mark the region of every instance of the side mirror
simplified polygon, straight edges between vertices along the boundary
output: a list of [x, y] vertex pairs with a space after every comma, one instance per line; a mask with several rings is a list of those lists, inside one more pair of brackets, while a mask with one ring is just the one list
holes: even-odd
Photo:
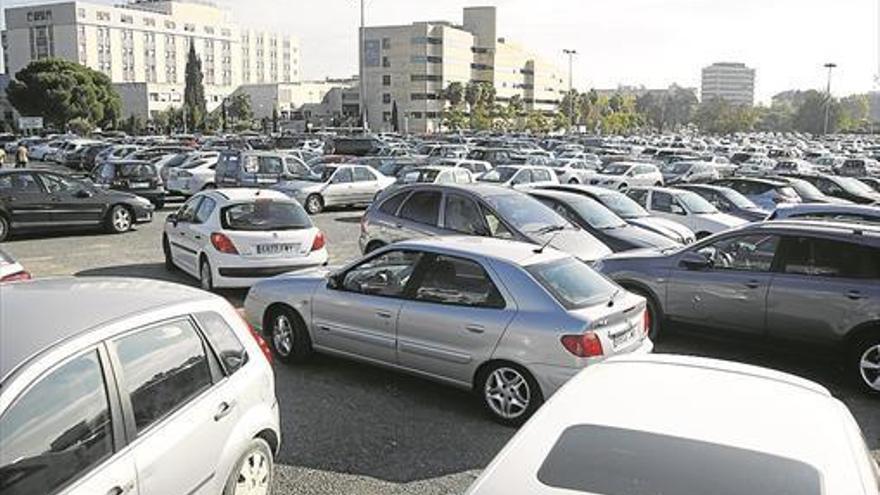
[[177, 226], [178, 222], [179, 222], [177, 213], [170, 213], [166, 218], [166, 222], [170, 222], [171, 223], [175, 226]]
[[711, 262], [709, 258], [697, 252], [689, 251], [682, 256], [679, 263], [681, 266], [689, 270], [703, 270], [711, 267]]
[[327, 284], [327, 288], [332, 290], [336, 290], [340, 289], [341, 285], [341, 281], [340, 274], [337, 273], [333, 273], [328, 276]]

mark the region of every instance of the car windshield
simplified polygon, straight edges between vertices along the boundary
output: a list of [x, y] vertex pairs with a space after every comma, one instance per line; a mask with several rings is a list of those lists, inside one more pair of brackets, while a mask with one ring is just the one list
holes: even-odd
[[505, 194], [485, 197], [486, 202], [507, 222], [523, 233], [537, 233], [548, 228], [559, 227], [565, 228], [570, 225], [567, 221], [552, 210], [532, 197], [521, 194]]
[[621, 218], [605, 206], [598, 202], [590, 198], [582, 196], [578, 196], [568, 201], [568, 205], [571, 207], [591, 226], [598, 229], [611, 229], [618, 228], [628, 225]]
[[797, 195], [806, 200], [811, 199], [820, 199], [826, 196], [817, 188], [812, 184], [804, 180], [791, 180], [790, 183], [791, 188], [795, 191]]
[[724, 197], [736, 206], [743, 209], [753, 209], [757, 208], [757, 205], [746, 197], [737, 191], [732, 189], [728, 189], [724, 191]]
[[498, 183], [506, 183], [515, 175], [518, 169], [510, 167], [498, 167], [492, 170], [491, 170], [480, 177], [479, 181], [483, 182]]
[[421, 183], [433, 183], [441, 171], [434, 169], [422, 169], [420, 170], [413, 170], [404, 174], [398, 181], [402, 184]]
[[854, 193], [863, 194], [873, 194], [874, 192], [869, 186], [865, 184], [854, 178], [848, 177], [838, 177], [839, 184], [847, 190]]
[[686, 173], [692, 168], [692, 164], [684, 162], [677, 162], [668, 166], [666, 169], [667, 172], [672, 174], [681, 175]]
[[676, 196], [691, 214], [707, 214], [718, 213], [718, 210], [710, 203], [701, 196], [690, 191], [684, 191], [677, 194]]
[[574, 258], [568, 257], [554, 261], [525, 267], [526, 271], [532, 275], [562, 306], [569, 310], [581, 308], [606, 300], [617, 292], [617, 286], [606, 278], [596, 272], [584, 263]]
[[624, 194], [616, 193], [602, 194], [599, 198], [604, 205], [622, 218], [627, 219], [646, 217], [650, 215], [642, 206]]
[[148, 178], [156, 175], [155, 169], [151, 165], [145, 164], [124, 164], [118, 166], [116, 174], [118, 177], [129, 178], [137, 177], [138, 178]]
[[324, 167], [321, 171], [320, 176], [309, 180], [313, 180], [315, 181], [324, 183], [330, 181], [337, 169], [337, 167]]
[[258, 200], [252, 203], [246, 203], [229, 206], [221, 209], [221, 223], [224, 229], [240, 231], [272, 231], [306, 229], [312, 226], [310, 219], [301, 206], [296, 203], [286, 201]]
[[601, 173], [608, 175], [625, 175], [632, 167], [628, 165], [611, 164], [602, 169]]

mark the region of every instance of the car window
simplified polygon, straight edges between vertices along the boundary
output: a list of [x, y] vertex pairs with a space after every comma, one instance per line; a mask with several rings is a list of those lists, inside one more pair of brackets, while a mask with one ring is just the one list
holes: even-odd
[[813, 276], [880, 280], [880, 249], [853, 243], [817, 238], [796, 237], [789, 240], [782, 264], [783, 273]]
[[668, 213], [673, 213], [673, 205], [674, 203], [672, 195], [664, 192], [654, 191], [651, 196], [651, 210]]
[[197, 197], [191, 199], [184, 204], [180, 209], [177, 215], [178, 222], [193, 222], [195, 218], [196, 213], [201, 202], [203, 198], [201, 197]]
[[511, 184], [515, 185], [520, 184], [525, 184], [533, 182], [532, 170], [522, 169], [515, 176], [511, 182]]
[[5, 495], [31, 495], [56, 493], [59, 489], [87, 473], [113, 453], [113, 433], [107, 393], [97, 352], [93, 351], [69, 361], [47, 374], [15, 401], [0, 419], [0, 437], [2, 444], [0, 451], [0, 490]]
[[367, 169], [363, 167], [355, 167], [353, 170], [353, 181], [358, 182], [375, 181], [376, 177]]
[[494, 238], [513, 240], [515, 237], [511, 231], [500, 219], [495, 213], [482, 206], [481, 210], [485, 221], [489, 229], [490, 236]]
[[632, 190], [632, 189], [626, 193], [626, 195], [644, 207], [647, 204], [648, 192], [647, 190], [639, 189]]
[[343, 290], [364, 294], [388, 297], [401, 297], [413, 272], [421, 257], [421, 253], [410, 251], [391, 251], [370, 259], [347, 271], [342, 280], [341, 286]]
[[441, 193], [436, 191], [419, 191], [412, 194], [404, 204], [400, 211], [399, 217], [404, 219], [423, 224], [430, 225], [436, 225], [438, 221], [439, 211], [440, 207]]
[[259, 165], [259, 173], [266, 174], [273, 174], [278, 175], [283, 174], [285, 169], [283, 160], [281, 157], [273, 156], [260, 156], [258, 161]]
[[198, 322], [220, 362], [223, 369], [227, 376], [234, 373], [247, 363], [248, 355], [242, 344], [224, 318], [216, 312], [204, 312], [195, 315]]
[[491, 308], [501, 309], [505, 306], [504, 299], [481, 265], [471, 260], [454, 257], [439, 255], [434, 257], [427, 264], [421, 281], [414, 290], [414, 299], [419, 301], [461, 306]]
[[137, 430], [140, 433], [187, 403], [194, 397], [211, 385], [211, 377], [207, 357], [201, 340], [192, 324], [187, 319], [169, 322], [116, 339], [113, 343], [122, 371], [122, 393], [127, 393], [130, 400]]
[[385, 214], [392, 215], [392, 216], [396, 215], [398, 210], [400, 206], [409, 194], [409, 191], [394, 195], [388, 199], [383, 202], [379, 208], [379, 211]]
[[66, 192], [73, 192], [82, 189], [82, 185], [77, 182], [58, 175], [50, 174], [42, 174], [40, 178], [49, 193]]
[[257, 232], [261, 231], [266, 232], [271, 231], [294, 230], [310, 228], [312, 223], [304, 209], [297, 203], [290, 201], [280, 201], [265, 199], [259, 199], [252, 202], [232, 205], [222, 208], [220, 214], [221, 227], [228, 230]]
[[752, 234], [743, 236], [727, 237], [699, 249], [698, 252], [708, 258], [713, 269], [720, 270], [759, 272], [770, 272], [779, 241], [779, 237], [774, 235], [760, 234]]
[[206, 222], [210, 217], [216, 206], [216, 201], [209, 197], [204, 197], [198, 207], [196, 211], [194, 216], [193, 223], [202, 224]]
[[524, 267], [562, 306], [569, 310], [585, 307], [608, 297], [616, 292], [617, 286], [582, 262], [574, 258], [568, 257], [545, 263]]
[[552, 180], [551, 176], [549, 171], [541, 169], [532, 170], [532, 177], [535, 182], [548, 182]]
[[445, 228], [457, 232], [469, 235], [480, 236], [484, 236], [489, 234], [477, 204], [472, 200], [457, 194], [450, 194], [446, 196], [445, 217]]
[[353, 182], [353, 176], [351, 168], [339, 168], [336, 172], [332, 177], [332, 182], [337, 184], [342, 183], [349, 183]]
[[0, 176], [0, 189], [9, 192], [21, 192], [36, 193], [43, 192], [32, 173], [13, 173]]

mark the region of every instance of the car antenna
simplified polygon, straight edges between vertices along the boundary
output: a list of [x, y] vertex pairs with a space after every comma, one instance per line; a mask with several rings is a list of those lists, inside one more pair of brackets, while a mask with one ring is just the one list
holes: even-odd
[[543, 252], [546, 248], [555, 238], [562, 230], [563, 229], [559, 229], [550, 236], [549, 238], [544, 244], [537, 248], [533, 250], [534, 255], [535, 254], [542, 254]]

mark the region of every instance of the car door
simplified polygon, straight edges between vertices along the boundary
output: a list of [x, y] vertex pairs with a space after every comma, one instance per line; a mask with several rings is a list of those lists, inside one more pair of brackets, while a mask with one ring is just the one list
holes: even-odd
[[105, 353], [97, 348], [91, 348], [60, 362], [48, 370], [16, 397], [5, 411], [0, 411], [0, 431], [3, 444], [0, 450], [0, 486], [4, 495], [58, 494], [71, 495], [118, 494], [135, 495], [139, 492], [133, 456], [124, 446], [123, 417]]
[[367, 167], [353, 167], [352, 176], [353, 174], [353, 197], [358, 204], [365, 204], [370, 203], [379, 190], [379, 184], [378, 179]]
[[209, 196], [203, 196], [201, 201], [196, 209], [191, 221], [181, 225], [181, 232], [185, 234], [185, 241], [191, 249], [197, 253], [194, 261], [196, 267], [198, 263], [198, 254], [204, 252], [209, 244], [212, 231], [206, 223], [217, 206], [217, 202]]
[[530, 187], [533, 181], [532, 175], [532, 171], [528, 169], [520, 169], [512, 178], [510, 182], [511, 187], [518, 190], [524, 189]]
[[[762, 335], [765, 331], [765, 318], [768, 292], [773, 275], [772, 268], [780, 238], [776, 234], [749, 233], [726, 236], [688, 249], [678, 256], [679, 264], [673, 267], [669, 277], [665, 313], [670, 319], [689, 324], [747, 334]], [[707, 259], [707, 264], [702, 266], [689, 266], [687, 260], [694, 257]]]
[[498, 341], [517, 311], [512, 302], [506, 301], [486, 265], [474, 259], [440, 254], [426, 254], [413, 285], [401, 310], [398, 321], [397, 338], [398, 361], [401, 366], [464, 384], [470, 384], [477, 367], [490, 359]]
[[52, 224], [52, 212], [48, 193], [32, 172], [11, 172], [0, 176], [0, 199], [11, 216], [10, 220], [12, 228], [23, 227], [45, 227]]
[[333, 276], [328, 283], [317, 288], [312, 299], [312, 338], [315, 347], [346, 354], [354, 357], [387, 364], [396, 364], [396, 334], [403, 294], [422, 255], [417, 251], [394, 250], [384, 252], [371, 257], [342, 273]]
[[198, 275], [198, 247], [195, 240], [190, 233], [190, 224], [194, 221], [196, 212], [204, 196], [196, 196], [184, 203], [172, 219], [166, 223], [166, 232], [174, 261], [180, 268], [193, 275]]
[[324, 199], [324, 205], [331, 205], [346, 204], [356, 202], [355, 198], [356, 194], [354, 190], [353, 175], [352, 167], [339, 167], [330, 179], [322, 194]]
[[64, 225], [96, 225], [103, 222], [107, 207], [105, 199], [98, 194], [85, 184], [56, 174], [40, 173], [38, 177], [49, 194], [52, 221]]
[[693, 218], [686, 211], [676, 200], [672, 194], [662, 191], [651, 191], [649, 202], [649, 210], [656, 215], [686, 226], [694, 231]]
[[419, 190], [412, 193], [402, 205], [397, 215], [398, 221], [396, 225], [400, 236], [404, 239], [421, 238], [449, 234], [439, 226], [442, 194], [439, 190]]
[[818, 343], [838, 341], [848, 332], [869, 318], [870, 308], [876, 308], [880, 302], [880, 249], [841, 240], [802, 236], [787, 236], [783, 240], [777, 274], [773, 277], [768, 298], [767, 320], [769, 335], [780, 338]]
[[171, 494], [214, 495], [221, 492], [228, 473], [215, 472], [240, 416], [230, 380], [224, 380], [218, 362], [190, 318], [183, 317], [133, 331], [109, 342], [110, 354], [119, 384], [121, 398], [126, 417], [126, 432], [131, 441], [129, 446], [134, 458], [140, 492], [144, 494]]

